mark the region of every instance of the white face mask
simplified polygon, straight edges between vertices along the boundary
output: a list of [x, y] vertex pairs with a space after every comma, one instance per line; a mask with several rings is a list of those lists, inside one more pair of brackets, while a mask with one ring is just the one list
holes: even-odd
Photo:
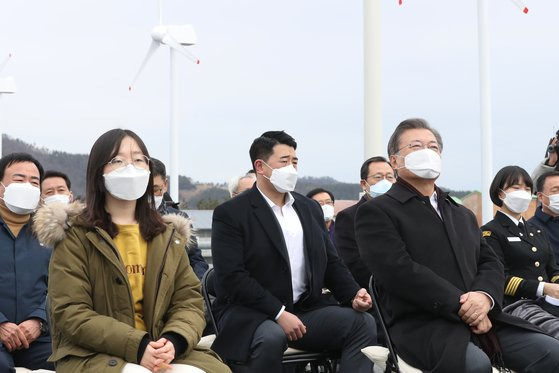
[[324, 222], [332, 220], [334, 216], [334, 206], [333, 206], [329, 204], [325, 204], [321, 206], [324, 216]]
[[507, 193], [503, 191], [505, 197], [503, 200], [504, 204], [513, 212], [520, 214], [526, 211], [528, 208], [532, 199], [532, 197], [530, 193], [524, 190], [517, 190]]
[[417, 176], [426, 179], [434, 179], [438, 178], [441, 172], [441, 165], [442, 163], [440, 155], [436, 152], [430, 149], [422, 149], [408, 154], [404, 158], [404, 167]]
[[385, 179], [382, 179], [382, 180], [373, 185], [372, 184], [369, 188], [369, 195], [374, 198], [381, 195], [385, 193], [391, 188], [392, 184], [392, 183]]
[[27, 182], [25, 183], [20, 183], [14, 182], [7, 186], [1, 185], [5, 187], [3, 200], [8, 209], [18, 215], [26, 215], [32, 213], [37, 207], [40, 200], [40, 190], [38, 187], [34, 186]]
[[297, 182], [297, 171], [292, 164], [280, 168], [274, 169], [265, 162], [262, 162], [267, 166], [272, 169], [271, 177], [268, 178], [278, 192], [285, 193], [293, 191]]
[[65, 194], [55, 194], [44, 198], [43, 202], [47, 205], [53, 203], [69, 204], [70, 200], [70, 196]]
[[554, 213], [559, 215], [559, 194], [547, 195], [541, 193], [545, 196], [549, 198], [549, 205], [545, 207], [547, 207]]
[[159, 208], [163, 201], [163, 196], [154, 196], [154, 201], [156, 210], [158, 208]]
[[150, 173], [148, 170], [136, 167], [130, 164], [125, 167], [120, 168], [103, 175], [105, 182], [105, 187], [111, 195], [118, 199], [132, 201], [139, 199], [146, 191], [149, 181]]

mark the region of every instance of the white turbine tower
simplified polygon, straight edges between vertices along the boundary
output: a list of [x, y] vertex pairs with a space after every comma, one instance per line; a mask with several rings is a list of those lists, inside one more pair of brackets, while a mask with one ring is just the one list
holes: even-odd
[[380, 12], [381, 4], [381, 0], [363, 0], [363, 43], [364, 65], [364, 159], [383, 154], [382, 122], [381, 79], [382, 72], [381, 61], [381, 17]]
[[180, 53], [196, 64], [200, 61], [184, 47], [194, 45], [197, 41], [196, 34], [192, 25], [162, 25], [162, 9], [161, 0], [158, 2], [159, 8], [159, 25], [153, 28], [151, 32], [152, 41], [147, 53], [140, 67], [129, 88], [130, 91], [146, 65], [159, 46], [164, 45], [169, 47], [170, 53], [170, 162], [169, 166], [170, 182], [170, 193], [171, 197], [175, 202], [179, 202], [178, 162], [178, 147], [179, 131], [178, 108], [178, 84], [179, 80], [178, 73], [176, 66], [176, 53]]
[[[15, 81], [13, 77], [8, 77], [4, 78], [0, 78], [0, 100], [4, 94], [12, 94], [16, 92], [16, 88]], [[0, 72], [5, 68], [12, 56], [10, 53], [7, 58], [0, 64]], [[0, 159], [2, 156], [2, 130], [0, 126]], [[1, 119], [0, 122], [1, 124]]]
[[[480, 128], [481, 148], [482, 204], [482, 224], [486, 223], [493, 218], [493, 204], [489, 195], [490, 186], [493, 178], [492, 126], [491, 103], [490, 62], [489, 27], [488, 4], [487, 0], [477, 0], [478, 16], [478, 46], [480, 94]], [[523, 13], [528, 14], [528, 9], [522, 0], [511, 0]]]

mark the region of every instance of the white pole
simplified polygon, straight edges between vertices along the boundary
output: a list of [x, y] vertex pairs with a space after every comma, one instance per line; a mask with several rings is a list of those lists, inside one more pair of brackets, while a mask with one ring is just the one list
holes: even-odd
[[169, 184], [171, 197], [175, 202], [179, 202], [178, 162], [179, 164], [178, 155], [178, 140], [179, 136], [178, 121], [178, 72], [176, 66], [176, 53], [173, 48], [170, 48], [170, 165], [169, 169], [170, 177]]
[[488, 0], [478, 0], [478, 29], [479, 63], [480, 104], [481, 165], [482, 177], [482, 223], [486, 223], [493, 218], [493, 204], [490, 199], [489, 194], [489, 190], [493, 175], [492, 164], [492, 130], [490, 68], [490, 59], [488, 5]]
[[384, 154], [382, 133], [381, 90], [381, 33], [380, 10], [380, 0], [363, 0], [363, 10], [364, 16], [363, 20], [364, 58], [364, 160], [372, 156]]

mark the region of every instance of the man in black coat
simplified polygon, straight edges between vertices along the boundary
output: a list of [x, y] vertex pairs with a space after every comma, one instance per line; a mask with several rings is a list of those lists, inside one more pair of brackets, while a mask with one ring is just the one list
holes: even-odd
[[386, 314], [390, 332], [398, 353], [404, 360], [425, 372], [491, 372], [491, 364], [504, 365], [519, 372], [559, 372], [559, 341], [544, 334], [540, 330], [524, 321], [501, 312], [504, 284], [503, 265], [482, 237], [473, 213], [456, 203], [434, 184], [440, 173], [442, 142], [439, 134], [423, 119], [409, 119], [399, 124], [389, 141], [388, 152], [392, 166], [398, 173], [398, 180], [387, 193], [364, 204], [358, 209], [356, 220], [356, 236], [361, 255], [375, 276], [380, 294], [380, 302]]
[[[361, 258], [355, 237], [355, 216], [359, 207], [368, 200], [384, 193], [388, 185], [395, 182], [395, 178], [393, 169], [384, 157], [378, 156], [367, 159], [362, 165], [360, 171], [360, 184], [364, 194], [358, 203], [339, 212], [336, 217], [335, 232], [335, 244], [338, 253], [358, 283], [361, 287], [368, 288], [371, 272]], [[378, 188], [377, 184], [383, 184]]]
[[[287, 346], [312, 351], [335, 351], [340, 353], [340, 372], [371, 372], [373, 366], [359, 350], [376, 342], [376, 330], [374, 319], [366, 312], [371, 306], [371, 298], [365, 289], [361, 289], [338, 257], [325, 230], [322, 212], [317, 203], [293, 191], [297, 178], [296, 144], [293, 138], [282, 131], [270, 131], [255, 139], [250, 150], [251, 161], [257, 176], [256, 184], [249, 190], [217, 207], [213, 214], [212, 237], [212, 254], [215, 271], [217, 299], [214, 303], [218, 319], [219, 333], [212, 347], [224, 360], [245, 362], [250, 372], [282, 373], [282, 356]], [[328, 288], [340, 304], [332, 304], [329, 298], [321, 296], [323, 288]]]
[[559, 171], [555, 170], [543, 173], [538, 179], [533, 181], [536, 185], [537, 195], [539, 203], [534, 216], [528, 220], [529, 222], [543, 229], [547, 234], [554, 252], [555, 258], [559, 264], [559, 204], [558, 200], [559, 190]]

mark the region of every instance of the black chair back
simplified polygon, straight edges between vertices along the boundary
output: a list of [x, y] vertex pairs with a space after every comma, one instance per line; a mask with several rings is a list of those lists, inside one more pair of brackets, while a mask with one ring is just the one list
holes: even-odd
[[209, 268], [204, 274], [201, 281], [202, 293], [207, 310], [216, 335], [217, 336], [219, 332], [215, 316], [212, 307], [212, 303], [216, 296], [215, 287], [215, 273], [213, 268]]
[[369, 286], [370, 294], [372, 298], [374, 307], [382, 329], [385, 338], [385, 342], [389, 352], [386, 362], [386, 366], [385, 373], [392, 373], [390, 372], [400, 373], [397, 356], [389, 334], [379, 301], [379, 296], [375, 284], [374, 277], [372, 274], [369, 281]]

